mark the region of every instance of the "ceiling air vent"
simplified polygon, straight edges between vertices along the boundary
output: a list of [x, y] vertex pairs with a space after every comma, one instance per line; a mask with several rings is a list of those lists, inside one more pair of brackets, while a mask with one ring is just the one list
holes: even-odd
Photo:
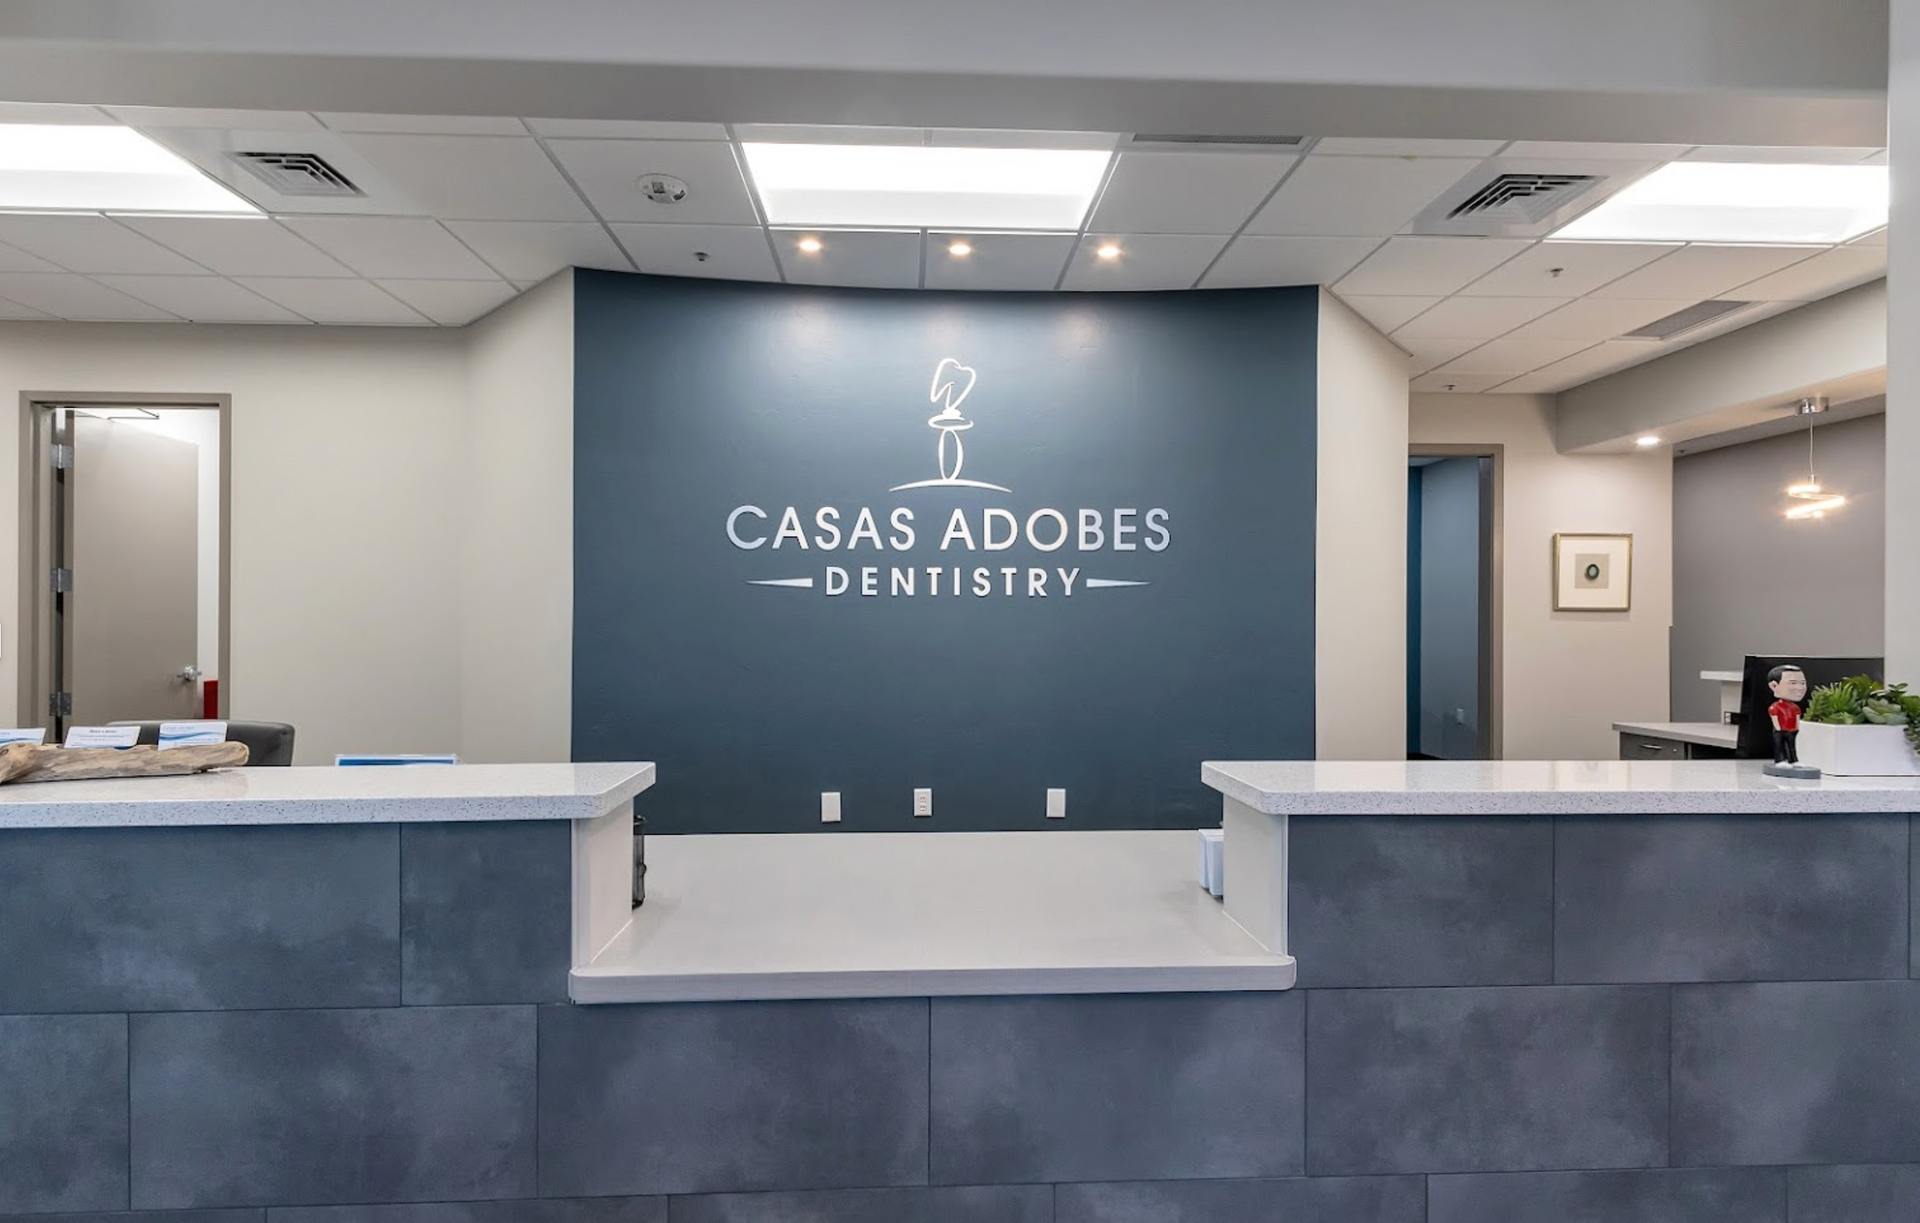
[[1624, 335], [1621, 339], [1664, 341], [1723, 318], [1755, 303], [1745, 301], [1715, 299], [1701, 302], [1654, 321]]
[[363, 197], [366, 193], [350, 179], [319, 155], [307, 152], [266, 152], [243, 151], [230, 153], [229, 157], [281, 195], [299, 197]]
[[1538, 224], [1566, 206], [1572, 199], [1590, 189], [1600, 179], [1594, 175], [1571, 173], [1503, 173], [1475, 190], [1446, 213], [1449, 220], [1484, 217], [1497, 217], [1511, 222], [1529, 225]]

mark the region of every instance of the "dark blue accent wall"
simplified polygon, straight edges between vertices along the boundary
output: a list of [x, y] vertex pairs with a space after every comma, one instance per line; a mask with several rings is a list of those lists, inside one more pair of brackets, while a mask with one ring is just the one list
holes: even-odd
[[[820, 791], [842, 792], [845, 829], [1042, 828], [1046, 788], [1067, 788], [1070, 827], [1191, 827], [1218, 822], [1217, 798], [1197, 781], [1203, 758], [1307, 758], [1313, 753], [1316, 296], [1312, 289], [1121, 295], [955, 295], [828, 290], [581, 272], [576, 282], [574, 758], [654, 760], [661, 766], [648, 823], [661, 831], [817, 831]], [[936, 366], [949, 356], [975, 369], [960, 477], [1010, 489], [889, 488], [942, 476], [930, 391]], [[982, 536], [990, 507], [1024, 525], [1038, 509], [1099, 513], [1105, 547], [1045, 549], [1058, 525], [1040, 518], [1038, 539], [987, 552]], [[835, 508], [843, 538], [870, 507], [883, 544], [822, 550], [815, 512]], [[979, 550], [940, 546], [954, 509], [963, 509]], [[787, 506], [796, 507], [810, 546], [772, 539]], [[1116, 510], [1135, 510], [1133, 551], [1114, 550]], [[891, 550], [895, 509], [912, 510], [913, 547]], [[913, 788], [934, 789], [934, 820], [912, 818]], [[729, 541], [728, 515], [743, 504], [766, 512], [737, 522], [746, 550]], [[914, 570], [915, 594], [893, 593], [893, 568]], [[849, 571], [847, 593], [826, 594], [829, 566]], [[1147, 510], [1165, 511], [1166, 548], [1148, 528]], [[872, 566], [877, 594], [862, 596], [862, 568]], [[812, 588], [749, 584], [811, 578]], [[1059, 569], [1080, 570], [1068, 596]], [[1092, 588], [1094, 578], [1145, 585]], [[1027, 573], [1046, 572], [1042, 597]], [[992, 593], [975, 593], [982, 566]]]

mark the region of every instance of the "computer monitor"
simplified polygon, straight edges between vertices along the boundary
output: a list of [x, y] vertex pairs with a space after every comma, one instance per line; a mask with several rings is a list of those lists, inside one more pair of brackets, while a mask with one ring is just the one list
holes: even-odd
[[1772, 728], [1767, 709], [1775, 700], [1767, 685], [1767, 676], [1775, 666], [1786, 664], [1799, 666], [1806, 674], [1810, 689], [1856, 675], [1884, 676], [1884, 657], [1845, 658], [1779, 655], [1775, 656], [1746, 656], [1742, 671], [1741, 711], [1736, 756], [1745, 759], [1773, 759]]

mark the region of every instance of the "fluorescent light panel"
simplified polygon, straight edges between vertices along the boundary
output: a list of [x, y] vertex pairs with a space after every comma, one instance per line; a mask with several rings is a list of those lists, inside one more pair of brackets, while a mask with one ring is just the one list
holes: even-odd
[[189, 162], [131, 128], [111, 126], [0, 124], [0, 210], [188, 213], [229, 215], [259, 213], [258, 208], [201, 172]]
[[1887, 166], [1740, 164], [1677, 162], [1665, 166], [1618, 193], [1552, 235], [1555, 240], [1725, 243], [1732, 244], [1830, 244], [1849, 240], [1887, 225], [1890, 204]]
[[925, 228], [1078, 231], [1093, 202], [1111, 157], [1110, 151], [778, 143], [743, 143], [742, 148], [770, 225], [875, 228]]

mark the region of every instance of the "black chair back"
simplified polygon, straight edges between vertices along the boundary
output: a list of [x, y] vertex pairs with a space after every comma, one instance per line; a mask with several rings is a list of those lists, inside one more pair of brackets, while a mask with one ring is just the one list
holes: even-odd
[[[249, 751], [248, 767], [289, 767], [293, 763], [295, 728], [290, 724], [265, 722], [228, 721], [226, 741], [244, 743]], [[158, 745], [161, 722], [157, 721], [125, 721], [112, 723], [117, 726], [137, 725], [140, 729], [138, 744]]]

